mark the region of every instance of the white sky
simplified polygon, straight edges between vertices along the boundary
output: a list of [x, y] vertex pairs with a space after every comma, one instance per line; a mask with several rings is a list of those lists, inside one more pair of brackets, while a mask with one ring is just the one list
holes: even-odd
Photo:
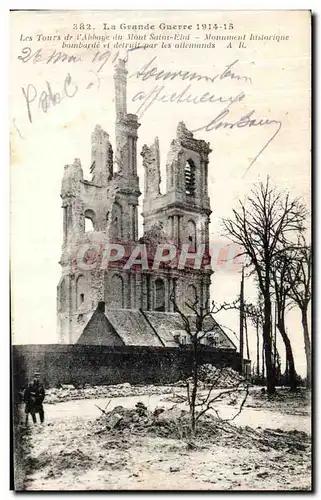
[[[11, 44], [11, 203], [13, 319], [13, 343], [56, 343], [56, 286], [60, 277], [59, 261], [62, 241], [62, 217], [60, 191], [64, 165], [80, 157], [85, 175], [89, 177], [91, 147], [90, 136], [97, 122], [109, 133], [113, 142], [114, 130], [113, 74], [112, 64], [108, 61], [100, 75], [100, 86], [98, 90], [94, 73], [98, 69], [91, 61], [96, 51], [87, 52], [83, 62], [75, 65], [65, 63], [49, 64], [28, 62], [24, 64], [17, 58], [23, 47], [30, 46], [33, 52], [42, 47], [44, 57], [60, 47], [54, 44], [20, 41], [20, 35], [73, 33], [71, 27], [75, 19], [66, 13], [44, 14], [29, 12], [12, 15]], [[252, 84], [226, 79], [212, 83], [192, 82], [191, 90], [195, 96], [208, 91], [223, 96], [235, 96], [242, 91], [247, 95], [241, 103], [233, 105], [229, 118], [234, 121], [253, 109], [256, 117], [282, 121], [280, 132], [253, 165], [243, 179], [243, 174], [252, 160], [277, 129], [273, 125], [232, 130], [200, 131], [195, 136], [210, 142], [209, 189], [212, 211], [210, 231], [212, 240], [219, 240], [221, 232], [220, 217], [229, 216], [239, 197], [243, 201], [254, 183], [270, 175], [271, 181], [281, 189], [288, 189], [293, 196], [301, 196], [309, 206], [310, 200], [310, 47], [309, 17], [307, 13], [291, 11], [277, 13], [260, 11], [253, 13], [215, 13], [215, 22], [222, 24], [234, 21], [234, 34], [253, 33], [290, 35], [289, 42], [252, 42], [244, 49], [226, 47], [227, 43], [218, 43], [215, 49], [169, 49], [134, 51], [129, 56], [128, 68], [130, 76], [155, 56], [158, 70], [188, 70], [211, 76], [223, 71], [225, 66], [237, 60], [234, 71], [251, 78]], [[138, 155], [141, 192], [144, 184], [140, 153], [143, 144], [152, 142], [155, 136], [159, 136], [163, 176], [167, 152], [178, 122], [183, 120], [189, 129], [196, 129], [210, 122], [223, 108], [223, 104], [167, 104], [155, 102], [140, 119]], [[101, 21], [117, 24], [124, 21], [128, 24], [152, 22], [157, 25], [164, 20], [173, 24], [210, 22], [211, 16], [205, 13], [180, 12], [165, 16], [161, 13], [138, 13], [96, 12], [76, 21], [95, 24], [98, 35]], [[54, 92], [61, 92], [68, 71], [80, 89], [71, 100], [67, 98], [44, 114], [38, 106], [38, 98], [49, 81]], [[171, 82], [158, 82], [151, 78], [144, 82], [134, 76], [128, 80], [128, 112], [136, 113], [138, 105], [131, 99], [140, 91], [148, 93], [157, 85], [164, 84], [166, 93], [181, 92], [188, 84], [178, 79]], [[217, 302], [233, 300], [239, 290], [239, 275], [231, 270], [218, 270], [212, 279], [212, 296]], [[299, 313], [293, 312], [288, 319], [288, 330], [293, 343], [298, 372], [305, 373], [305, 362]], [[29, 83], [37, 90], [37, 99], [31, 103], [32, 124], [28, 123], [27, 109], [21, 88], [26, 90]], [[229, 312], [218, 316], [222, 323], [238, 330], [238, 316]], [[246, 283], [246, 295], [256, 295], [251, 284]], [[96, 82], [90, 89], [85, 89], [90, 82]], [[251, 355], [256, 341], [253, 336]], [[20, 137], [13, 120], [24, 138]], [[201, 36], [194, 29], [193, 36]]]

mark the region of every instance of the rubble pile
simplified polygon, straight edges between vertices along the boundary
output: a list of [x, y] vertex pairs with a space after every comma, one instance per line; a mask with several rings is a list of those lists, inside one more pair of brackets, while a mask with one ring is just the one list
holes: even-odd
[[173, 392], [173, 388], [170, 386], [157, 386], [153, 385], [133, 386], [129, 383], [125, 383], [121, 384], [115, 385], [86, 386], [82, 388], [76, 388], [72, 385], [61, 385], [61, 387], [48, 389], [46, 392], [45, 402], [50, 404], [72, 400], [89, 399], [109, 397], [118, 397], [135, 396], [161, 394], [168, 394]]
[[[235, 387], [242, 383], [245, 379], [241, 374], [234, 370], [230, 367], [217, 367], [210, 364], [204, 364], [199, 367], [198, 376], [200, 383], [205, 388], [212, 386], [215, 382], [215, 387], [220, 388], [227, 389]], [[192, 378], [186, 379], [191, 382]]]
[[[152, 412], [142, 403], [138, 402], [134, 408], [130, 409], [118, 406], [109, 412], [104, 412], [93, 424], [94, 434], [106, 437], [127, 437], [150, 435], [175, 439], [185, 439], [190, 440], [191, 436], [190, 425], [190, 415], [188, 411], [180, 409], [175, 405], [169, 409], [158, 407]], [[197, 437], [200, 443], [206, 443], [213, 442], [218, 443], [222, 446], [232, 446], [238, 449], [245, 448], [254, 448], [263, 451], [267, 451], [271, 448], [277, 450], [287, 450], [290, 454], [299, 451], [310, 451], [310, 438], [305, 432], [293, 431], [284, 431], [280, 429], [254, 429], [248, 426], [240, 427], [219, 419], [215, 415], [206, 414], [199, 419], [197, 426]]]
[[189, 412], [179, 409], [175, 406], [169, 409], [162, 407], [157, 407], [151, 412], [142, 402], [138, 402], [134, 408], [130, 409], [119, 406], [115, 407], [112, 411], [103, 413], [101, 417], [96, 422], [96, 427], [95, 434], [118, 433], [128, 433], [131, 435], [144, 435], [151, 434], [161, 437], [168, 437], [179, 438], [186, 437], [189, 433]]

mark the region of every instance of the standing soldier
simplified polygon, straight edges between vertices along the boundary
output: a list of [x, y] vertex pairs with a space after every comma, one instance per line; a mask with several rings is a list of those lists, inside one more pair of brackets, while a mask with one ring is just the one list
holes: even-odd
[[43, 402], [45, 395], [45, 391], [43, 386], [40, 382], [40, 374], [35, 372], [33, 382], [25, 389], [24, 396], [26, 419], [26, 426], [28, 423], [28, 416], [30, 412], [34, 423], [37, 423], [36, 417], [36, 413], [39, 413], [41, 423], [45, 422], [44, 421], [44, 415]]

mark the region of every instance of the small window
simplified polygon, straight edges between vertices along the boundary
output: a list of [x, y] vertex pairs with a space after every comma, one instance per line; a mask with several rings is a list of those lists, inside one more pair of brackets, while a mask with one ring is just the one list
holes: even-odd
[[218, 343], [218, 335], [212, 332], [209, 332], [206, 337], [208, 345], [212, 346], [213, 347], [217, 347]]
[[186, 345], [186, 336], [182, 336], [181, 339], [181, 343], [182, 345]]
[[85, 218], [85, 233], [90, 232], [94, 230], [93, 224], [91, 220], [87, 218]]
[[196, 225], [194, 221], [193, 220], [189, 220], [187, 226], [188, 239], [190, 246], [190, 250], [192, 251], [196, 251], [196, 244], [197, 246], [196, 237]]
[[85, 211], [85, 230], [86, 234], [88, 232], [94, 231], [95, 214], [91, 209], [90, 211], [89, 209]]
[[84, 302], [84, 293], [86, 290], [86, 285], [85, 281], [84, 276], [80, 275], [77, 280], [76, 285], [76, 296], [77, 303], [76, 305], [78, 309]]
[[178, 344], [180, 343], [180, 335], [179, 334], [175, 334], [174, 337], [175, 342]]
[[186, 162], [184, 174], [185, 172], [185, 191], [187, 195], [194, 196], [195, 194], [195, 165], [192, 159], [190, 159]]

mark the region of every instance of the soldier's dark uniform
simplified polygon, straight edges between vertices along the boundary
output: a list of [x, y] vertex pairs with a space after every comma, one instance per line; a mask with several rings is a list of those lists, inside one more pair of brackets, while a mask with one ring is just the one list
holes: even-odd
[[44, 421], [44, 415], [43, 402], [45, 395], [45, 391], [43, 386], [40, 382], [39, 378], [39, 374], [35, 374], [33, 382], [25, 389], [24, 396], [25, 407], [26, 419], [26, 424], [28, 421], [28, 414], [30, 413], [35, 424], [37, 422], [36, 417], [36, 413], [39, 413], [41, 423], [45, 422]]

